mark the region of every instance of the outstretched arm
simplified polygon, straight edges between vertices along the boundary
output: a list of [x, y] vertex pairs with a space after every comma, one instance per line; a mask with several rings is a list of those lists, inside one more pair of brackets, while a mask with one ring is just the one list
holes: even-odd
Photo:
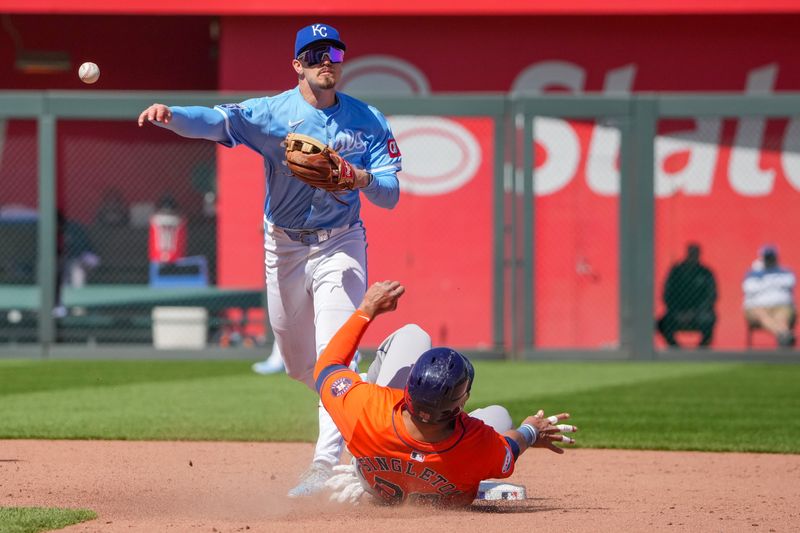
[[175, 106], [171, 107], [157, 103], [150, 106], [141, 113], [138, 120], [140, 128], [147, 122], [172, 131], [184, 137], [205, 139], [220, 142], [231, 142], [225, 128], [225, 119], [222, 113], [214, 109], [200, 106], [191, 106], [187, 107]]

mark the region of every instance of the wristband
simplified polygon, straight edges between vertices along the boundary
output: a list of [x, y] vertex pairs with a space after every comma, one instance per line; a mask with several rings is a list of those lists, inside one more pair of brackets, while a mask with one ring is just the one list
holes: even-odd
[[529, 447], [533, 446], [538, 439], [539, 433], [537, 429], [533, 426], [529, 424], [522, 424], [517, 430], [525, 439]]

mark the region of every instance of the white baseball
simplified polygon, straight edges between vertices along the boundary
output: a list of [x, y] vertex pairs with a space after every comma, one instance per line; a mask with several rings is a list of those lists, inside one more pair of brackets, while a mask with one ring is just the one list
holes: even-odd
[[93, 84], [99, 79], [100, 73], [99, 67], [95, 63], [91, 62], [84, 62], [79, 69], [79, 76], [82, 81], [87, 84]]
[[13, 323], [19, 323], [22, 319], [22, 314], [19, 310], [13, 309], [8, 312], [7, 317], [8, 322]]

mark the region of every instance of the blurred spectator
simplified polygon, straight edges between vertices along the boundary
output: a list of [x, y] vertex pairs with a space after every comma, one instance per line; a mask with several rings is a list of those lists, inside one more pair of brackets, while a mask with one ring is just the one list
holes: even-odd
[[113, 188], [105, 191], [99, 208], [95, 217], [95, 222], [100, 225], [107, 227], [114, 227], [127, 226], [129, 222], [129, 216], [128, 207], [120, 190]]
[[670, 347], [679, 347], [675, 337], [676, 331], [699, 331], [702, 335], [699, 346], [706, 347], [711, 344], [716, 318], [714, 306], [717, 299], [716, 283], [713, 272], [700, 262], [701, 249], [697, 243], [689, 243], [687, 247], [686, 256], [684, 260], [673, 265], [666, 280], [663, 295], [666, 312], [657, 323], [657, 328]]
[[170, 195], [164, 195], [159, 200], [156, 211], [150, 218], [149, 257], [151, 263], [172, 263], [185, 257], [186, 251], [186, 219], [179, 214], [177, 201]]
[[760, 251], [760, 263], [756, 261], [746, 275], [742, 285], [744, 296], [744, 311], [749, 327], [766, 329], [774, 335], [780, 346], [792, 346], [796, 343], [793, 330], [796, 319], [796, 311], [794, 301], [794, 290], [796, 279], [794, 272], [779, 265], [777, 248], [772, 245], [764, 245]]
[[54, 316], [61, 318], [66, 315], [66, 309], [63, 304], [63, 288], [68, 286], [75, 287], [83, 287], [86, 283], [88, 272], [100, 265], [100, 258], [95, 254], [87, 232], [83, 225], [66, 217], [60, 209], [57, 214], [57, 245], [58, 261], [56, 306], [54, 310]]

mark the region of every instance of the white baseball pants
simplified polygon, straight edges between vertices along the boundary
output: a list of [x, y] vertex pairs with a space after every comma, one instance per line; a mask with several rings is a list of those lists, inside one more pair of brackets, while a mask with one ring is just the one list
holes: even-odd
[[[265, 258], [269, 320], [289, 376], [304, 383], [314, 391], [313, 371], [316, 360], [334, 334], [347, 320], [360, 303], [366, 290], [366, 242], [365, 231], [361, 223], [342, 230], [321, 243], [308, 245], [290, 239], [281, 229], [265, 223]], [[332, 419], [319, 403], [319, 434], [313, 460], [338, 465], [343, 445], [342, 438]]]

